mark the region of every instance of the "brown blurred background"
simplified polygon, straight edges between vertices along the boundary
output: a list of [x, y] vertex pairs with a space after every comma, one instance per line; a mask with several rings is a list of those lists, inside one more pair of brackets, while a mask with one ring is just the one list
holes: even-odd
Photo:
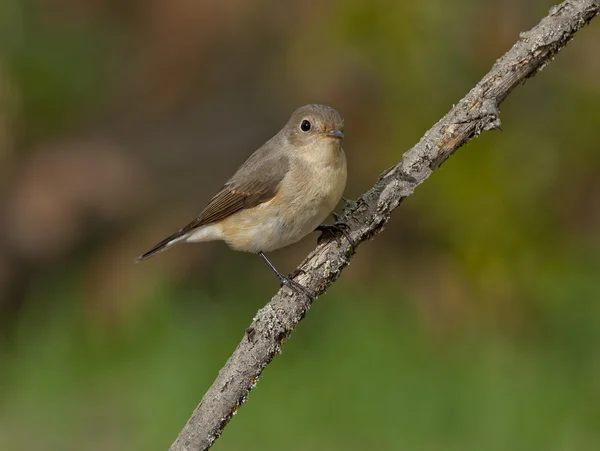
[[[278, 289], [276, 280], [258, 257], [231, 252], [223, 243], [182, 246], [136, 266], [132, 258], [192, 219], [241, 162], [284, 124], [291, 112], [304, 103], [326, 103], [345, 116], [349, 180], [346, 197], [357, 198], [471, 88], [524, 31], [535, 25], [554, 3], [540, 0], [391, 2], [355, 0], [321, 2], [173, 0], [3, 0], [0, 13], [0, 450], [166, 450], [257, 310]], [[600, 96], [599, 24], [593, 22], [548, 68], [510, 96], [502, 107], [502, 132], [487, 133], [464, 148], [402, 205], [382, 236], [362, 247], [341, 280], [320, 300], [214, 449], [267, 449], [592, 450], [600, 443]], [[272, 256], [283, 271], [291, 271], [314, 246], [316, 235]]]

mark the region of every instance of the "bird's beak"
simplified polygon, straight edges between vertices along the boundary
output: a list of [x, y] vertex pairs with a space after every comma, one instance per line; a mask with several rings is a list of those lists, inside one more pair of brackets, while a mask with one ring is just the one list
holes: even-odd
[[325, 135], [329, 137], [338, 139], [342, 139], [344, 138], [344, 134], [342, 131], [334, 129], [326, 132]]

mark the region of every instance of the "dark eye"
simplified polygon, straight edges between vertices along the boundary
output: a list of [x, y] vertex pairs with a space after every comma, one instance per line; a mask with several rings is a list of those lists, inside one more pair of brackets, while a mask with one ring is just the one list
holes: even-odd
[[301, 130], [305, 132], [307, 132], [311, 129], [311, 125], [310, 121], [306, 120], [303, 120], [300, 126]]

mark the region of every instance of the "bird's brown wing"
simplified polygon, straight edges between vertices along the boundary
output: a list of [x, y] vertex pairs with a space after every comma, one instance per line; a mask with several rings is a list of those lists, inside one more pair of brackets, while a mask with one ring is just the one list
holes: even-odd
[[277, 193], [281, 182], [289, 170], [289, 160], [285, 155], [271, 150], [274, 143], [270, 141], [253, 154], [238, 170], [234, 175], [210, 201], [198, 217], [177, 232], [158, 243], [149, 250], [138, 257], [136, 261], [143, 260], [170, 247], [189, 232], [201, 226], [218, 222], [239, 211], [257, 206], [273, 198]]
[[200, 226], [218, 222], [241, 210], [254, 207], [272, 199], [277, 193], [279, 187], [289, 168], [289, 159], [282, 154], [271, 158], [257, 153], [252, 155], [249, 159], [209, 202], [205, 208], [197, 218], [181, 230], [182, 234], [186, 233]]

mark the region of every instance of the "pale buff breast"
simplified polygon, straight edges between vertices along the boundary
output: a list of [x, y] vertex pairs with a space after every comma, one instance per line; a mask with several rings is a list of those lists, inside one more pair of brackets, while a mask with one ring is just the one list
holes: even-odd
[[278, 194], [271, 200], [251, 209], [243, 210], [222, 221], [220, 225], [223, 239], [235, 250], [257, 253], [261, 251], [268, 252], [295, 243], [313, 231], [319, 225], [323, 223], [341, 199], [346, 183], [347, 174], [345, 154], [339, 146], [317, 156], [318, 161], [305, 155], [301, 155], [293, 166], [293, 170], [283, 180]]

